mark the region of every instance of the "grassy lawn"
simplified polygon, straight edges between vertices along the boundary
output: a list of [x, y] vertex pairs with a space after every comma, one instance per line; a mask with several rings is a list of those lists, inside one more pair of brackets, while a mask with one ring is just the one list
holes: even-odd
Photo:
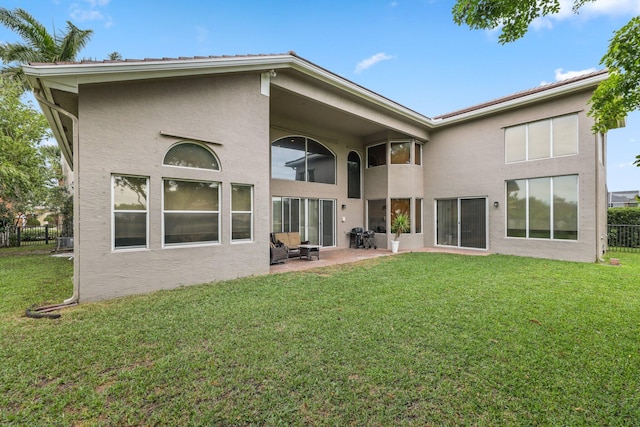
[[622, 267], [501, 256], [475, 257], [415, 252], [351, 265], [229, 281], [80, 306], [64, 310], [59, 320], [23, 318], [24, 309], [32, 304], [59, 302], [71, 295], [71, 261], [39, 255], [0, 258], [0, 424], [33, 425], [443, 425], [637, 425], [640, 420], [640, 254], [618, 254]]

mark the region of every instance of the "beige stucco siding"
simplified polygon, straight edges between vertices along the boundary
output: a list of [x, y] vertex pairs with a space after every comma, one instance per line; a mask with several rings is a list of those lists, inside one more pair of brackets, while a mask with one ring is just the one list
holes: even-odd
[[[260, 93], [260, 74], [247, 74], [224, 77], [192, 78], [80, 86], [80, 150], [75, 155], [77, 203], [75, 280], [81, 284], [79, 297], [82, 302], [237, 277], [268, 272], [269, 190], [269, 98]], [[220, 243], [211, 245], [186, 247], [162, 247], [162, 199], [163, 177], [220, 182]], [[112, 250], [111, 209], [111, 174], [148, 176], [149, 248], [134, 250]], [[216, 153], [221, 165], [221, 171], [213, 171], [163, 166], [163, 156], [171, 146], [184, 138], [161, 135], [161, 131], [173, 135], [201, 138]], [[231, 244], [230, 207], [231, 183], [254, 185], [254, 242]]]
[[[591, 131], [592, 121], [587, 115], [586, 107], [590, 92], [584, 92], [531, 106], [444, 128], [433, 133], [431, 142], [425, 145], [425, 246], [435, 245], [435, 199], [470, 197], [486, 197], [488, 206], [489, 236], [488, 251], [497, 253], [580, 261], [595, 261], [598, 255], [597, 228], [596, 218], [603, 213], [597, 211], [596, 198], [603, 192], [604, 166], [599, 169], [600, 176], [596, 176], [596, 138]], [[512, 238], [505, 236], [506, 204], [505, 180], [578, 174], [579, 229], [577, 241]], [[504, 128], [571, 113], [578, 113], [578, 155], [506, 164], [504, 144]], [[494, 202], [498, 202], [499, 208], [494, 207]]]

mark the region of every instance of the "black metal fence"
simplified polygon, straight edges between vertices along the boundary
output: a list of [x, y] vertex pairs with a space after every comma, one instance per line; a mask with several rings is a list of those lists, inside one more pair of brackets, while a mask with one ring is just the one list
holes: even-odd
[[0, 247], [17, 247], [31, 245], [45, 245], [51, 243], [56, 243], [60, 237], [68, 237], [73, 235], [71, 230], [67, 230], [63, 227], [58, 227], [46, 225], [44, 226], [27, 226], [23, 227], [15, 226], [10, 226], [0, 230]]
[[608, 244], [609, 250], [624, 252], [640, 252], [640, 225], [618, 225], [608, 224]]

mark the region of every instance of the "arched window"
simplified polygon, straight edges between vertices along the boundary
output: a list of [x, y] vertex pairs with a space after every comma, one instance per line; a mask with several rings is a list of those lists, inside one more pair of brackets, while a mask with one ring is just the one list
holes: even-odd
[[218, 159], [216, 157], [210, 150], [199, 144], [188, 142], [183, 142], [175, 145], [170, 148], [165, 155], [163, 162], [163, 165], [215, 170], [220, 170]]
[[336, 166], [335, 155], [326, 147], [320, 143], [312, 139], [299, 136], [282, 138], [272, 143], [271, 155], [272, 173], [272, 178], [288, 180], [331, 184], [335, 184], [336, 180]]
[[352, 150], [348, 155], [348, 159], [347, 163], [348, 167], [348, 198], [361, 199], [361, 160], [359, 154]]

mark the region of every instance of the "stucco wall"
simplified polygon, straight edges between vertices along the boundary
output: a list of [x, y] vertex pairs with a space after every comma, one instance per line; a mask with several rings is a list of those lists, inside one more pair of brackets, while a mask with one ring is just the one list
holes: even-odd
[[[75, 279], [79, 285], [79, 297], [82, 302], [176, 287], [269, 272], [268, 244], [270, 199], [269, 194], [269, 99], [260, 93], [260, 74], [245, 74], [232, 76], [146, 81], [81, 86], [79, 99], [80, 147], [75, 156], [77, 198]], [[162, 178], [180, 178], [221, 182], [221, 224], [219, 244], [187, 247], [162, 247]], [[112, 250], [111, 211], [111, 174], [129, 174], [149, 177], [148, 201], [149, 217], [149, 249], [127, 250]], [[164, 154], [175, 142], [185, 139], [160, 135], [161, 131], [175, 135], [199, 137], [219, 144], [206, 144], [216, 153], [221, 165], [220, 172], [162, 166]], [[231, 243], [230, 196], [232, 183], [254, 185], [254, 241], [249, 243]]]
[[[432, 134], [432, 141], [425, 145], [425, 246], [433, 246], [435, 242], [435, 200], [446, 198], [471, 197], [486, 197], [488, 206], [489, 236], [488, 252], [578, 261], [595, 261], [598, 255], [597, 251], [599, 236], [596, 219], [598, 215], [596, 201], [604, 181], [604, 166], [599, 169], [599, 177], [595, 168], [597, 152], [596, 136], [591, 133], [592, 120], [586, 115], [589, 91], [554, 100], [438, 130]], [[579, 233], [577, 241], [529, 239], [505, 237], [506, 205], [505, 180], [556, 176], [578, 174], [578, 209]], [[506, 164], [504, 144], [504, 128], [570, 113], [578, 113], [578, 155]], [[494, 202], [498, 202], [500, 207], [494, 208]]]

